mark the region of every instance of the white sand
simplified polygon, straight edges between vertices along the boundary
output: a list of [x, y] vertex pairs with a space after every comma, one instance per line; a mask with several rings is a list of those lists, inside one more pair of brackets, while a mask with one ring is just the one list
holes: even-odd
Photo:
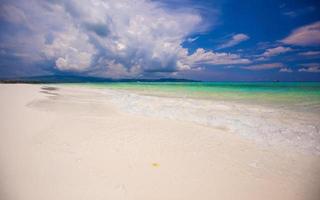
[[216, 129], [187, 122], [141, 116], [122, 112], [116, 108], [109, 97], [94, 89], [59, 86], [59, 91], [48, 91], [53, 94], [42, 93], [41, 85], [0, 85], [0, 200], [94, 200], [105, 199], [167, 200], [172, 199], [187, 200], [238, 199], [253, 200], [262, 199], [283, 200], [287, 199], [316, 200], [320, 198], [320, 156], [300, 153], [279, 147], [262, 147], [235, 134], [229, 133], [227, 129]]

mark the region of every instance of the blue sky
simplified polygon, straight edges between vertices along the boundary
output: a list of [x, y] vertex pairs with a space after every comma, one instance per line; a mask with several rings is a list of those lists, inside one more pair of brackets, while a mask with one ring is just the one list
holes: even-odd
[[134, 0], [32, 0], [28, 1], [20, 0], [0, 0], [0, 77], [14, 77], [61, 74], [120, 78], [159, 78], [163, 77], [184, 78], [213, 81], [271, 81], [275, 80], [288, 81], [320, 81], [320, 20], [319, 1], [293, 1], [271, 0], [267, 1], [237, 0]]

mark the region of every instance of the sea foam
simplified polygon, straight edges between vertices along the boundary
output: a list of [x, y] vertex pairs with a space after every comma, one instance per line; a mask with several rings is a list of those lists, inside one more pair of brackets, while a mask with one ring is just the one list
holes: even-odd
[[196, 99], [189, 98], [167, 97], [144, 95], [131, 91], [107, 89], [105, 91], [107, 94], [120, 109], [130, 113], [148, 116], [185, 121], [226, 130], [253, 140], [260, 144], [267, 145], [283, 145], [288, 146], [297, 150], [320, 155], [320, 120], [319, 115], [313, 113], [293, 111], [292, 110], [266, 106], [245, 104], [233, 102]]

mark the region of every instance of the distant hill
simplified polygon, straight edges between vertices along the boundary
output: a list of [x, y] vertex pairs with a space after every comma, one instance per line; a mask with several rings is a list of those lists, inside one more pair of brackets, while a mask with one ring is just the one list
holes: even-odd
[[102, 78], [96, 77], [74, 76], [52, 75], [48, 76], [43, 76], [25, 77], [6, 79], [2, 79], [1, 78], [0, 83], [93, 83], [114, 82], [200, 82], [195, 80], [183, 79], [164, 78], [156, 79], [118, 79]]

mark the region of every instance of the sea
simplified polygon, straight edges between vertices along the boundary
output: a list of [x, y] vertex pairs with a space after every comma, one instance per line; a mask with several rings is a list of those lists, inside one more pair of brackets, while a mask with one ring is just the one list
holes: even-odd
[[99, 89], [121, 109], [129, 113], [153, 117], [157, 117], [189, 122], [211, 127], [243, 136], [265, 146], [274, 145], [278, 145], [291, 148], [301, 152], [305, 152], [320, 155], [320, 82], [118, 82], [114, 83], [92, 83], [80, 84], [83, 86]]

